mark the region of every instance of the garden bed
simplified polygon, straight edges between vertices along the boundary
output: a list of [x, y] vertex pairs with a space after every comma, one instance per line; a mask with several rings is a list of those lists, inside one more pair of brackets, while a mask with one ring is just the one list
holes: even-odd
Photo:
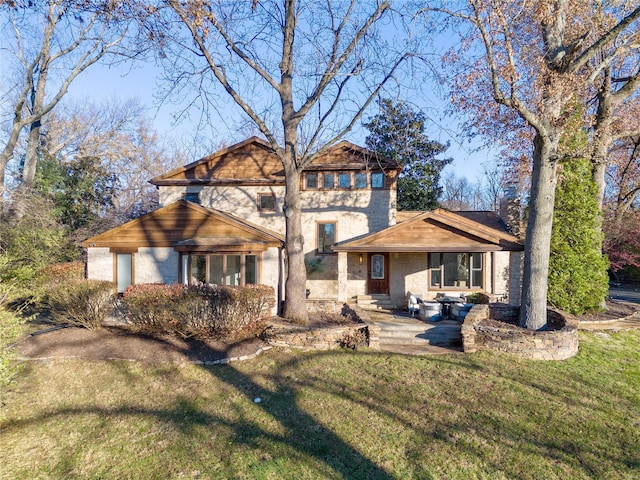
[[523, 358], [539, 360], [563, 360], [574, 356], [578, 351], [578, 319], [568, 314], [552, 309], [548, 309], [548, 320], [547, 329], [543, 331], [533, 331], [517, 326], [519, 308], [500, 304], [475, 305], [466, 318], [462, 327], [463, 347], [465, 352], [470, 353], [480, 350], [489, 350], [514, 354]]

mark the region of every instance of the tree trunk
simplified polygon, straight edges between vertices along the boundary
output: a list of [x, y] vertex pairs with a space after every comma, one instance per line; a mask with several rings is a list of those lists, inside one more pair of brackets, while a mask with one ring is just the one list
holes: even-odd
[[24, 190], [30, 190], [34, 183], [36, 170], [38, 161], [38, 154], [40, 138], [41, 122], [42, 121], [38, 120], [31, 124], [29, 134], [24, 165], [22, 171], [20, 187]]
[[[302, 233], [300, 194], [300, 174], [292, 157], [282, 162], [285, 166], [286, 189], [284, 209], [286, 226], [286, 245], [285, 249], [287, 262], [287, 268], [285, 288], [286, 295], [284, 313], [285, 318], [306, 322], [308, 316], [306, 304], [306, 272], [304, 260], [304, 239]], [[288, 151], [288, 145], [285, 149], [285, 155], [293, 155], [293, 151]]]
[[547, 323], [547, 301], [550, 243], [553, 221], [554, 206], [557, 177], [557, 163], [555, 156], [557, 149], [557, 140], [544, 138], [537, 133], [534, 142], [534, 162], [529, 215], [526, 233], [522, 295], [522, 301], [519, 322], [520, 326], [532, 330], [538, 330], [544, 328]]
[[611, 136], [611, 128], [613, 107], [611, 96], [611, 71], [608, 67], [604, 72], [605, 77], [597, 95], [598, 101], [598, 106], [594, 131], [593, 142], [593, 148], [591, 156], [593, 180], [597, 187], [597, 198], [600, 211], [602, 211], [604, 200], [604, 194], [606, 186], [605, 173], [606, 171], [608, 151], [612, 141]]

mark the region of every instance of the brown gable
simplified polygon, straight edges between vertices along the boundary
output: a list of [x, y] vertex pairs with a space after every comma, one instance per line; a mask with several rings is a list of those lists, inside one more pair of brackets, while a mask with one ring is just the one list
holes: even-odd
[[229, 214], [181, 200], [134, 220], [82, 242], [82, 247], [172, 247], [181, 242], [192, 239], [211, 239], [212, 244], [219, 243], [218, 239], [229, 238], [242, 239], [244, 243], [259, 244], [265, 246], [280, 246], [284, 239], [278, 234], [240, 219]]
[[489, 251], [512, 250], [519, 251], [523, 249], [517, 238], [504, 231], [498, 230], [491, 227], [457, 214], [439, 209], [432, 212], [427, 212], [416, 215], [401, 223], [360, 239], [335, 245], [333, 250], [340, 251], [388, 251], [392, 252], [413, 251]]
[[284, 184], [284, 176], [282, 163], [277, 155], [271, 148], [268, 143], [256, 137], [252, 137], [244, 141], [224, 149], [197, 161], [154, 178], [149, 182], [156, 185], [219, 184], [232, 184], [236, 183], [249, 184]]
[[380, 169], [384, 170], [391, 169], [400, 169], [399, 165], [395, 162], [385, 157], [346, 141], [343, 141], [331, 147], [321, 154], [315, 157], [310, 164], [304, 170], [322, 170], [326, 169], [330, 170], [341, 169]]
[[[150, 183], [160, 186], [180, 185], [284, 185], [284, 170], [280, 159], [268, 143], [257, 137], [252, 137], [194, 162], [151, 179]], [[345, 169], [358, 170], [368, 168], [388, 170], [399, 169], [397, 164], [349, 142], [344, 141], [333, 146], [315, 158], [305, 170]]]

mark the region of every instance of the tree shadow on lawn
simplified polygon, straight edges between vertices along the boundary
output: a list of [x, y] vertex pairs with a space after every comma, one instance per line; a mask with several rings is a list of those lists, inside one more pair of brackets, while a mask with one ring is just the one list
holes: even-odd
[[[391, 479], [391, 475], [355, 449], [336, 434], [321, 424], [297, 404], [297, 392], [285, 376], [277, 375], [269, 378], [274, 384], [271, 389], [257, 383], [255, 379], [236, 368], [231, 363], [223, 367], [216, 366], [204, 367], [212, 376], [243, 393], [246, 398], [284, 428], [285, 434], [275, 436], [250, 421], [232, 426], [237, 434], [237, 441], [257, 449], [264, 439], [281, 444], [310, 457], [327, 466], [329, 470], [325, 474], [332, 477], [336, 473], [345, 478], [382, 479]], [[277, 370], [283, 370], [295, 365], [298, 361], [295, 357]], [[206, 344], [198, 345], [197, 341], [191, 345], [201, 351], [206, 348]]]

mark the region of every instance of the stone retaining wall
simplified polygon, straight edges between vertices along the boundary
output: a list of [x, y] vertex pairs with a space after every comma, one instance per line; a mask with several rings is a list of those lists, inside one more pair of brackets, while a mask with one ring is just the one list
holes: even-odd
[[574, 356], [578, 351], [578, 321], [568, 314], [552, 309], [548, 309], [548, 330], [542, 331], [532, 331], [517, 326], [519, 308], [496, 304], [474, 306], [466, 317], [461, 329], [463, 340], [464, 351], [470, 353], [480, 350], [489, 350], [510, 353], [524, 358], [538, 360], [563, 360]]
[[367, 347], [374, 349], [379, 349], [379, 342], [380, 328], [372, 323], [368, 313], [356, 305], [340, 304], [340, 308], [335, 305], [327, 310], [332, 311], [341, 311], [350, 315], [354, 321], [334, 326], [327, 326], [317, 327], [291, 324], [287, 323], [275, 323], [271, 325], [266, 335], [267, 342], [273, 346], [296, 348], [304, 350], [330, 350], [339, 348], [350, 340], [362, 339]]

